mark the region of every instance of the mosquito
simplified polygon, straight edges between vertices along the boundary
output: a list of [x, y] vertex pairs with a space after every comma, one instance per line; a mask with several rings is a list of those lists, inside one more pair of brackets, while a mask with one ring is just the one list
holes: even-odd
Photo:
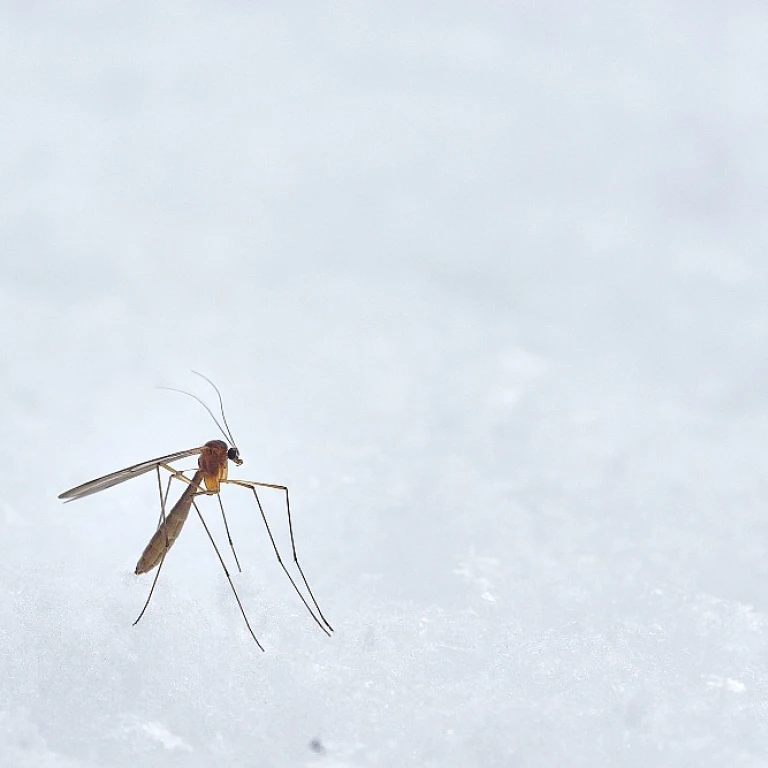
[[[278, 562], [296, 593], [314, 621], [326, 635], [330, 636], [333, 628], [323, 614], [300, 564], [295, 542], [288, 487], [278, 484], [228, 478], [229, 461], [240, 467], [243, 463], [225, 416], [221, 393], [214, 383], [204, 375], [193, 371], [212, 386], [218, 397], [222, 422], [221, 424], [209, 407], [196, 395], [180, 390], [166, 388], [189, 396], [198, 401], [209, 414], [227, 442], [218, 439], [210, 440], [202, 446], [180, 451], [139, 463], [84, 483], [60, 494], [58, 498], [68, 502], [88, 496], [152, 471], [156, 473], [160, 503], [160, 517], [155, 531], [136, 565], [135, 574], [140, 575], [157, 568], [149, 593], [143, 607], [133, 625], [141, 620], [150, 602], [166, 556], [178, 537], [192, 508], [194, 508], [215, 551], [249, 632], [259, 649], [265, 651], [252, 628], [223, 557], [196, 502], [197, 496], [217, 496], [228, 540], [238, 571], [242, 572], [229, 529], [220, 491], [224, 484], [245, 488], [252, 492]], [[274, 489], [284, 494], [293, 560], [309, 597], [306, 598], [283, 561], [256, 488]], [[190, 456], [198, 456], [198, 466], [192, 477], [170, 465]], [[165, 510], [173, 479], [187, 486], [167, 515]], [[165, 489], [162, 482], [161, 469], [169, 473]]]

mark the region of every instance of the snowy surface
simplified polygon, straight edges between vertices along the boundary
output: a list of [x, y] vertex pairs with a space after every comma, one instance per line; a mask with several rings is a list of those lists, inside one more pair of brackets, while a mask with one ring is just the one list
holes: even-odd
[[[0, 362], [0, 766], [15, 768], [113, 768], [149, 766], [751, 766], [768, 765], [768, 148], [768, 9], [763, 2], [602, 3], [140, 3], [3, 3], [0, 7], [0, 312], [3, 322]], [[301, 558], [336, 635], [327, 640], [308, 617], [279, 569], [248, 492], [228, 488], [224, 496], [244, 572], [234, 578], [266, 654], [252, 643], [199, 521], [191, 518], [167, 562], [146, 618], [132, 628], [150, 583], [132, 572], [157, 518], [156, 488], [151, 475], [66, 506], [55, 497], [68, 487], [143, 459], [196, 445], [219, 434], [199, 405], [155, 386], [185, 387], [216, 403], [191, 367], [218, 381], [245, 464], [231, 475], [290, 485]], [[287, 545], [279, 496], [264, 495], [270, 518]], [[202, 503], [220, 544], [225, 542], [214, 498]]]

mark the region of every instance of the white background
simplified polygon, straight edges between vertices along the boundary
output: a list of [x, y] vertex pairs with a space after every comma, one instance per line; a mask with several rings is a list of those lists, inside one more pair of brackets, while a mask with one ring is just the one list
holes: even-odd
[[[13, 767], [232, 766], [759, 766], [768, 755], [768, 453], [768, 217], [768, 10], [763, 2], [390, 3], [6, 3], [0, 6], [0, 700], [0, 765]], [[255, 648], [198, 520], [191, 518], [167, 561], [146, 618], [132, 628], [151, 581], [132, 572], [159, 513], [152, 475], [66, 506], [57, 493], [95, 476], [219, 436], [208, 416], [193, 400], [155, 389], [158, 384], [191, 389], [215, 406], [215, 396], [189, 369], [202, 370], [219, 384], [245, 464], [231, 475], [290, 485], [301, 560], [336, 634], [330, 641], [313, 625], [278, 567], [249, 493], [231, 487], [223, 494], [244, 572], [234, 579], [267, 654]], [[287, 530], [278, 495], [263, 495], [283, 548]], [[214, 498], [201, 503], [220, 543], [225, 544]]]

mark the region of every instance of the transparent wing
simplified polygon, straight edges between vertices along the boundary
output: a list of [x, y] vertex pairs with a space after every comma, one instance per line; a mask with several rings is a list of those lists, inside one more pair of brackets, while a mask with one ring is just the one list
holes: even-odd
[[202, 453], [202, 446], [181, 451], [140, 463], [87, 482], [61, 493], [58, 498], [71, 501], [96, 493], [155, 469], [158, 465], [168, 463]]

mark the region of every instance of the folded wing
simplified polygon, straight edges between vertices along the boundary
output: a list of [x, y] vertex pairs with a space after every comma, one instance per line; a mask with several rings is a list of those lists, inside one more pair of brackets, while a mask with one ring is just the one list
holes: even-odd
[[198, 447], [174, 453], [136, 464], [82, 484], [60, 494], [58, 498], [67, 501], [76, 500], [101, 491], [141, 475], [155, 469], [158, 465], [170, 463], [188, 457], [202, 453], [203, 447]]

